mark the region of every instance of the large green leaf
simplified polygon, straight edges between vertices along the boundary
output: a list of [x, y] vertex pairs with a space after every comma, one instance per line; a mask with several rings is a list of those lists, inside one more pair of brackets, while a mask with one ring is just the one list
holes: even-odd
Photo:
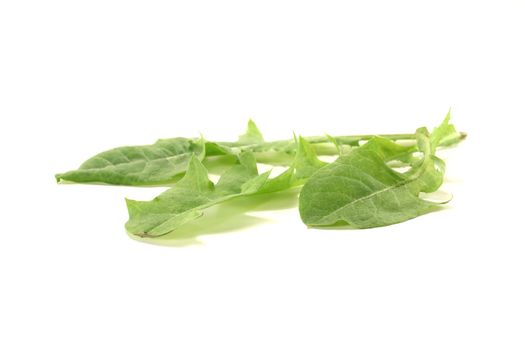
[[344, 224], [356, 228], [367, 228], [398, 223], [418, 216], [430, 210], [435, 204], [424, 200], [419, 197], [420, 192], [433, 192], [441, 185], [443, 177], [443, 162], [433, 155], [430, 139], [426, 128], [417, 131], [417, 145], [424, 156], [407, 173], [400, 173], [390, 168], [385, 162], [405, 156], [408, 148], [381, 137], [375, 137], [362, 146], [341, 157], [333, 163], [324, 167], [310, 177], [301, 191], [299, 203], [300, 216], [305, 224], [312, 226], [325, 226]]
[[141, 236], [153, 237], [163, 235], [176, 229], [185, 223], [201, 216], [204, 209], [237, 196], [256, 193], [266, 182], [269, 172], [258, 175], [255, 159], [252, 153], [245, 152], [239, 155], [239, 162], [223, 174], [215, 186], [208, 178], [208, 173], [206, 169], [197, 158], [192, 158], [185, 176], [174, 186], [151, 201], [143, 202], [127, 200], [127, 204], [130, 217], [126, 225], [128, 232]]
[[152, 145], [120, 147], [100, 153], [84, 162], [79, 169], [56, 175], [57, 182], [102, 183], [122, 185], [148, 185], [161, 184], [173, 182], [185, 172], [192, 157], [202, 160], [205, 156], [204, 141], [184, 138], [173, 138], [169, 139], [161, 139]]

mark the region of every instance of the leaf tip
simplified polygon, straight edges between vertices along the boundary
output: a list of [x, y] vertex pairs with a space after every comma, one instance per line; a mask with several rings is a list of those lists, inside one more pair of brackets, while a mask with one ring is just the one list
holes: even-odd
[[251, 118], [248, 119], [247, 128], [247, 132], [250, 133], [250, 132], [255, 133], [261, 135], [261, 133], [255, 121]]
[[253, 120], [253, 119], [249, 118], [248, 121], [246, 129], [244, 134], [239, 136], [239, 141], [245, 143], [252, 143], [263, 142], [264, 140], [261, 132]]
[[129, 218], [132, 219], [132, 217], [140, 211], [140, 209], [139, 205], [140, 201], [135, 200], [127, 198], [125, 198], [125, 200], [126, 206], [128, 210]]

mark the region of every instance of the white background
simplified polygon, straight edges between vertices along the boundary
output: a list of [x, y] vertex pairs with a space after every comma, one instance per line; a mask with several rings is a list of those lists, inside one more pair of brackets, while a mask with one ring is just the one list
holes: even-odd
[[[523, 192], [522, 188], [523, 146], [521, 142], [525, 89], [525, 4], [520, 1], [296, 1], [4, 1], [0, 2], [0, 139], [1, 144], [0, 349], [525, 349]], [[290, 138], [293, 131], [302, 135], [411, 132], [418, 126], [438, 124], [451, 106], [457, 128], [469, 132], [468, 141], [446, 153], [448, 172], [444, 188], [455, 196], [446, 209], [399, 225], [363, 231], [305, 229], [295, 209], [256, 212], [238, 219], [241, 230], [199, 236], [199, 243], [172, 248], [138, 242], [127, 237], [123, 225], [128, 218], [123, 197], [150, 199], [159, 189], [98, 186], [56, 186], [53, 174], [75, 168], [90, 155], [114, 146], [149, 143], [161, 137], [204, 135], [211, 139], [232, 139], [243, 130], [248, 117], [255, 119], [267, 139]]]

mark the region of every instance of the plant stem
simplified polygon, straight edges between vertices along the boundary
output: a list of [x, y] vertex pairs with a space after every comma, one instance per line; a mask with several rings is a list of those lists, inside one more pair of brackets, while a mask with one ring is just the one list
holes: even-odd
[[[217, 144], [229, 147], [235, 147], [247, 151], [255, 152], [257, 159], [263, 163], [274, 164], [285, 164], [293, 158], [288, 159], [296, 149], [296, 143], [294, 139], [282, 140], [258, 143], [256, 144], [244, 144], [237, 142], [217, 142]], [[314, 146], [319, 155], [339, 155], [339, 150], [333, 143], [334, 139], [339, 145], [358, 146], [360, 141], [366, 141], [376, 136], [378, 136], [389, 139], [393, 141], [412, 141], [416, 139], [416, 133], [410, 134], [400, 134], [360, 135], [338, 136], [333, 137], [325, 136], [308, 136], [303, 138]], [[459, 132], [456, 139], [448, 140], [446, 147], [454, 145], [458, 143], [466, 137], [466, 133]], [[278, 158], [277, 154], [282, 154]]]
[[[379, 136], [385, 138], [395, 141], [400, 140], [415, 140], [415, 134], [385, 134], [383, 135], [363, 135], [341, 136], [337, 136], [333, 137], [338, 143], [343, 144], [351, 145], [359, 142], [360, 141], [365, 141], [370, 139], [375, 136]], [[311, 143], [327, 143], [331, 142], [329, 138], [325, 136], [315, 136], [311, 137], [305, 137], [306, 140]]]
[[[309, 136], [303, 138], [311, 144], [332, 144], [332, 140], [334, 140], [340, 145], [348, 145], [353, 146], [358, 145], [359, 142], [368, 140], [375, 136], [380, 136], [394, 141], [401, 140], [415, 140], [415, 134], [386, 134], [382, 135], [362, 135], [340, 136], [336, 136], [331, 139], [329, 136]], [[241, 144], [237, 142], [217, 142], [218, 144], [230, 147], [237, 147], [254, 152], [293, 152], [295, 149], [295, 139], [289, 139], [287, 140], [282, 140], [258, 143], [259, 144]]]

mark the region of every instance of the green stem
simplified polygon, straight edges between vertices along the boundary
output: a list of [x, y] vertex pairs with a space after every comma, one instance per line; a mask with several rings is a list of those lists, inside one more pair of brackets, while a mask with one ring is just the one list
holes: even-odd
[[[258, 144], [248, 144], [244, 145], [237, 142], [217, 142], [218, 144], [230, 147], [238, 147], [255, 152], [286, 152], [295, 150], [295, 139], [287, 139], [289, 140], [284, 140], [265, 142]], [[331, 139], [335, 139], [338, 144], [343, 145], [351, 145], [349, 146], [357, 145], [361, 141], [365, 141], [370, 139], [375, 136], [380, 136], [394, 141], [401, 140], [415, 140], [415, 134], [385, 134], [383, 135], [363, 135], [341, 136], [336, 136]], [[303, 138], [311, 144], [317, 144], [332, 143], [332, 140], [327, 136], [312, 136]]]
[[[255, 153], [258, 160], [263, 163], [274, 164], [285, 164], [290, 161], [292, 155], [296, 147], [294, 139], [265, 142], [254, 144], [242, 144], [238, 142], [215, 142], [223, 146], [240, 148], [247, 151], [251, 151]], [[326, 136], [309, 136], [303, 138], [315, 146], [316, 150], [319, 155], [339, 155], [339, 150], [333, 143], [334, 139], [339, 145], [358, 146], [360, 141], [366, 141], [376, 136], [378, 136], [389, 139], [393, 141], [412, 141], [416, 139], [416, 133], [410, 134], [397, 134], [361, 135], [339, 136], [332, 137]], [[450, 146], [458, 143], [466, 137], [466, 133], [459, 133], [456, 140], [448, 140], [447, 144], [441, 146]], [[281, 154], [281, 156], [276, 156], [276, 154]]]
[[[341, 136], [337, 136], [333, 137], [339, 144], [348, 145], [352, 145], [361, 141], [365, 141], [370, 139], [375, 136], [379, 136], [385, 138], [395, 141], [400, 140], [415, 140], [415, 134], [385, 134], [383, 135], [363, 135]], [[315, 136], [313, 137], [304, 137], [307, 141], [314, 144], [317, 143], [327, 143], [331, 142], [329, 138], [325, 136]]]

